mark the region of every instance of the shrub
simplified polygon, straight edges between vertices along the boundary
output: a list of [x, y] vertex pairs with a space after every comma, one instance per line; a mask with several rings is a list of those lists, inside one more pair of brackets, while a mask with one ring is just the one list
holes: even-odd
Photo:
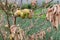
[[27, 8], [27, 9], [31, 9], [32, 5], [31, 7], [31, 4], [23, 4], [22, 7], [22, 9]]

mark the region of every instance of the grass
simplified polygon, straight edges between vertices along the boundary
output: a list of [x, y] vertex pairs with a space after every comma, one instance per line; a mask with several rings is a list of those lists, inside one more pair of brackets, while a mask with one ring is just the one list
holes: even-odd
[[[26, 31], [26, 35], [30, 36], [29, 35], [35, 34], [41, 30], [42, 30], [42, 29], [46, 31], [46, 36], [44, 40], [49, 40], [50, 37], [53, 37], [53, 40], [60, 40], [60, 27], [58, 31], [55, 31], [55, 29], [51, 26], [51, 23], [48, 21], [46, 22], [46, 19], [45, 18], [46, 18], [46, 14], [42, 15], [41, 18], [38, 18], [37, 22], [34, 21], [37, 19], [37, 17], [36, 18], [34, 17], [32, 19], [22, 19], [22, 18], [17, 18], [17, 24], [19, 24], [20, 26], [23, 30]], [[34, 24], [33, 28], [32, 28], [29, 31], [27, 30], [26, 29], [30, 26], [31, 20], [32, 20], [33, 23]], [[42, 9], [39, 9], [34, 11], [36, 15], [40, 14]], [[49, 33], [49, 32], [47, 32], [47, 29], [48, 27], [52, 27], [51, 32]], [[12, 18], [10, 22], [12, 26]], [[41, 26], [42, 23], [46, 23], [45, 24]], [[2, 40], [2, 37], [0, 36], [0, 40]], [[6, 19], [4, 19], [5, 20], [5, 25], [7, 21], [6, 21]], [[2, 11], [0, 11], [2, 13]], [[7, 18], [5, 17], [5, 18]], [[35, 24], [34, 23], [35, 23]], [[6, 30], [7, 31], [7, 30]]]

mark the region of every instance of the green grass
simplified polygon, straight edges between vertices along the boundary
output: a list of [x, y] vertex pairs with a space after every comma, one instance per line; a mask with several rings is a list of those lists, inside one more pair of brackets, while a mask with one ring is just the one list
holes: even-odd
[[[17, 24], [20, 24], [20, 26], [25, 32], [26, 30], [26, 35], [29, 35], [27, 36], [34, 34], [35, 34], [41, 30], [42, 30], [42, 29], [46, 31], [46, 35], [45, 39], [43, 40], [49, 40], [49, 39], [52, 35], [53, 39], [54, 40], [60, 40], [60, 27], [58, 31], [56, 31], [51, 25], [51, 24], [48, 20], [47, 23], [45, 17], [46, 19], [46, 14], [43, 14], [41, 17], [41, 18], [35, 17], [37, 18], [33, 17], [34, 18], [30, 19], [25, 18], [27, 19], [17, 18]], [[34, 11], [36, 15], [40, 14], [42, 9], [38, 9]], [[30, 26], [31, 21], [31, 19], [34, 25], [33, 28], [32, 28], [29, 30], [26, 29]], [[48, 27], [52, 27], [50, 34], [48, 31], [47, 33], [47, 29]], [[12, 26], [12, 19], [10, 19], [10, 23]], [[5, 25], [7, 21], [6, 20], [6, 16], [4, 20], [6, 22], [4, 23]], [[0, 40], [2, 40], [2, 37], [0, 35]], [[34, 21], [38, 18], [38, 20], [36, 22]], [[44, 25], [40, 25], [43, 23], [45, 23]], [[7, 31], [9, 30], [4, 29]], [[1, 13], [3, 12], [1, 11], [0, 11]], [[3, 25], [3, 27], [4, 27], [4, 26]]]

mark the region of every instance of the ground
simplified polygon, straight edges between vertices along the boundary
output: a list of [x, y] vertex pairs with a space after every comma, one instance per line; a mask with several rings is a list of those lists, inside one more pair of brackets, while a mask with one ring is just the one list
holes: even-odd
[[[46, 33], [46, 36], [44, 40], [49, 40], [50, 36], [51, 38], [52, 36], [53, 40], [60, 40], [60, 28], [59, 26], [59, 30], [56, 31], [51, 25], [52, 24], [48, 21], [46, 21], [46, 17], [44, 13], [43, 16], [39, 17], [36, 16], [31, 19], [26, 19], [28, 18], [24, 19], [23, 19], [19, 17], [17, 19], [17, 26], [19, 24], [21, 28], [25, 31], [26, 31], [26, 34], [27, 36], [32, 35], [37, 33], [41, 30], [43, 29]], [[36, 11], [35, 9], [35, 14], [40, 14], [42, 9], [37, 9]], [[31, 20], [34, 26], [30, 29], [28, 30], [27, 31], [28, 27], [30, 27], [31, 23], [30, 25], [31, 22]], [[51, 32], [47, 32], [47, 28], [49, 28], [49, 27], [53, 28], [51, 30]], [[3, 26], [6, 31], [8, 31], [8, 29]], [[2, 40], [1, 34], [0, 36], [0, 40]], [[12, 20], [10, 20], [11, 25], [12, 24]], [[1, 11], [0, 11], [1, 14], [3, 12]], [[6, 21], [6, 19], [3, 20]], [[5, 24], [7, 23], [5, 22], [4, 22]], [[6, 18], [6, 17], [5, 16], [5, 18]], [[42, 26], [42, 24], [43, 24], [43, 25]]]

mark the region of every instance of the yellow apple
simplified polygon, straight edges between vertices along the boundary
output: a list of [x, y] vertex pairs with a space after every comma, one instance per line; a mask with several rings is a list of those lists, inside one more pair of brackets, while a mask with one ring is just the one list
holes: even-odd
[[30, 13], [30, 10], [28, 9], [23, 9], [22, 12], [26, 14], [26, 13]]
[[22, 12], [21, 10], [17, 10], [14, 14], [15, 16], [19, 16], [23, 13]]
[[21, 12], [20, 16], [21, 18], [25, 18], [25, 16], [23, 12]]

